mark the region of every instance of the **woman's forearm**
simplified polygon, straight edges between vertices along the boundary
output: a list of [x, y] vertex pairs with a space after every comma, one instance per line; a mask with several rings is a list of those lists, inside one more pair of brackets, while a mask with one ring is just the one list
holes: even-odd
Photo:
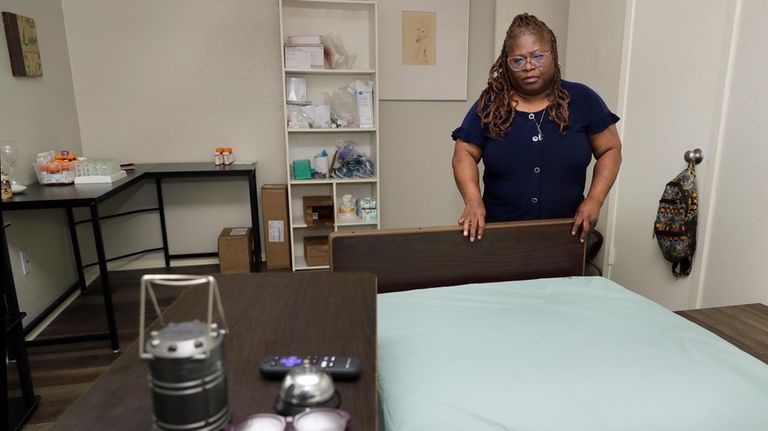
[[597, 160], [594, 167], [592, 180], [590, 186], [587, 196], [588, 199], [594, 199], [602, 205], [611, 189], [617, 177], [621, 163], [622, 156], [620, 147], [616, 148], [612, 148], [603, 153]]
[[454, 177], [456, 184], [465, 203], [473, 202], [477, 202], [482, 200], [479, 183], [479, 175], [478, 164], [479, 154], [475, 155], [467, 150], [468, 144], [461, 142], [457, 142], [452, 161]]

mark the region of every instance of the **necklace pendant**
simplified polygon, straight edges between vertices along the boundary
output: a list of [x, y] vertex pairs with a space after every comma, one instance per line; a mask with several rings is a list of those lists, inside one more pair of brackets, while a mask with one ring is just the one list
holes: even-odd
[[533, 136], [532, 138], [533, 142], [535, 142], [539, 141], [540, 138], [537, 136]]
[[543, 141], [543, 138], [541, 134], [539, 134], [538, 137], [538, 141]]

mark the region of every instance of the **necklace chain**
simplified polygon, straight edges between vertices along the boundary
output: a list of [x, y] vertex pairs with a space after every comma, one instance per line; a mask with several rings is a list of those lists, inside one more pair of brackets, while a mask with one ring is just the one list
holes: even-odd
[[541, 119], [538, 122], [536, 121], [534, 113], [529, 113], [529, 114], [528, 118], [532, 120], [536, 126], [538, 133], [539, 134], [531, 139], [535, 142], [542, 141], [543, 139], [542, 132], [540, 127], [543, 122], [544, 118], [546, 114], [546, 108], [542, 113]]

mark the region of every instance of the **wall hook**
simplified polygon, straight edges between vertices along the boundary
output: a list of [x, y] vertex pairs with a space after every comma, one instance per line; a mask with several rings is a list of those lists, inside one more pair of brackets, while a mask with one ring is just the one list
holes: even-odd
[[686, 151], [684, 154], [684, 160], [689, 163], [693, 162], [697, 164], [701, 163], [703, 159], [703, 151], [699, 148], [695, 148], [697, 149]]

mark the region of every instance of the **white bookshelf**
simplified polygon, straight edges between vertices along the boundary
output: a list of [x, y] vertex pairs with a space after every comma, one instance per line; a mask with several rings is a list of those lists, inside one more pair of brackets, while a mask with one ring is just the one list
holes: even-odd
[[[289, 36], [336, 34], [348, 52], [357, 56], [350, 69], [288, 69], [282, 61], [283, 90], [284, 100], [286, 95], [286, 78], [299, 77], [306, 79], [307, 89], [307, 99], [317, 104], [326, 104], [327, 94], [356, 80], [373, 81], [373, 128], [288, 128], [288, 106], [284, 109], [284, 126], [289, 204], [289, 225], [292, 243], [292, 267], [294, 271], [324, 269], [329, 266], [309, 266], [304, 255], [304, 237], [323, 236], [335, 231], [378, 229], [380, 225], [381, 206], [379, 177], [380, 167], [379, 147], [378, 58], [378, 5], [376, 1], [334, 0], [280, 0], [281, 53]], [[375, 163], [376, 176], [369, 178], [337, 178], [298, 180], [293, 178], [293, 160], [311, 159], [325, 149], [332, 158], [340, 141], [353, 141], [358, 150], [368, 155]], [[303, 213], [303, 196], [332, 196], [334, 208], [334, 222], [332, 226], [322, 227], [307, 226]], [[370, 197], [376, 200], [378, 218], [374, 221], [364, 221], [357, 217], [342, 218], [337, 215], [344, 194], [351, 194], [353, 198]]]

